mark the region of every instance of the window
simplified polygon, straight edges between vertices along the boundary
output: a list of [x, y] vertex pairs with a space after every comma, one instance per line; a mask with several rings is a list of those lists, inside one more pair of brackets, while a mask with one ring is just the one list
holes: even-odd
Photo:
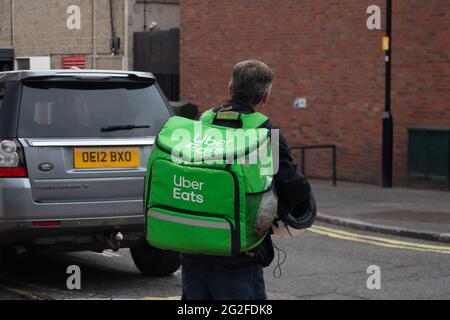
[[17, 70], [30, 70], [30, 59], [28, 58], [22, 58], [20, 59], [16, 59], [17, 66]]
[[[154, 84], [137, 82], [81, 82], [61, 81], [57, 82], [51, 81], [30, 81], [24, 83], [20, 111], [19, 136], [39, 138], [60, 137], [64, 138], [77, 137], [143, 137], [156, 136], [159, 131], [171, 115], [158, 89]], [[113, 126], [125, 126], [123, 125], [150, 126], [150, 128], [107, 132], [102, 132], [102, 128]]]

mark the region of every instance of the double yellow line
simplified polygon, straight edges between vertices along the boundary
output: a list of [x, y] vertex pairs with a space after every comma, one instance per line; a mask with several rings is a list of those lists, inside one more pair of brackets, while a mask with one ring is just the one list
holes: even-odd
[[57, 298], [55, 298], [48, 295], [37, 294], [24, 290], [7, 286], [0, 285], [0, 289], [4, 289], [3, 290], [16, 295], [22, 299], [27, 300], [60, 300]]
[[400, 241], [386, 238], [363, 235], [325, 227], [319, 226], [314, 226], [308, 231], [318, 234], [332, 238], [336, 239], [359, 242], [388, 248], [400, 249], [443, 254], [450, 254], [450, 246], [441, 246], [424, 244], [412, 242]]
[[181, 300], [181, 296], [176, 296], [178, 297], [144, 297], [143, 300], [148, 301], [177, 301]]

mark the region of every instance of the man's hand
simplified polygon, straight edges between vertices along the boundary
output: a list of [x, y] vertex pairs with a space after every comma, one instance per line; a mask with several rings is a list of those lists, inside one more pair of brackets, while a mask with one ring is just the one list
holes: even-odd
[[310, 228], [313, 224], [316, 218], [317, 214], [317, 207], [315, 198], [312, 190], [309, 194], [307, 199], [301, 204], [293, 208], [289, 208], [283, 205], [283, 204], [280, 200], [278, 208], [278, 214], [281, 220], [286, 224], [295, 229], [305, 229]]

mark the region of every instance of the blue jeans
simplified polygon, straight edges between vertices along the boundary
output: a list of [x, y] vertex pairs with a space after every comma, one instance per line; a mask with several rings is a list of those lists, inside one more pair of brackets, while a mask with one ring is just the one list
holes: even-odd
[[256, 264], [250, 267], [237, 269], [228, 269], [221, 266], [208, 264], [203, 261], [183, 256], [182, 259], [182, 277], [183, 295], [182, 299], [186, 301], [193, 300], [267, 300], [262, 266]]

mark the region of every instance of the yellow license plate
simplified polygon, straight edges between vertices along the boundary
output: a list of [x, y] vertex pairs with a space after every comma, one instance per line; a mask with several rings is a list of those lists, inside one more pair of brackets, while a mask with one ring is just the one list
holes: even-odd
[[85, 169], [108, 168], [135, 168], [139, 167], [140, 161], [139, 152], [139, 148], [74, 148], [74, 167], [77, 169]]

